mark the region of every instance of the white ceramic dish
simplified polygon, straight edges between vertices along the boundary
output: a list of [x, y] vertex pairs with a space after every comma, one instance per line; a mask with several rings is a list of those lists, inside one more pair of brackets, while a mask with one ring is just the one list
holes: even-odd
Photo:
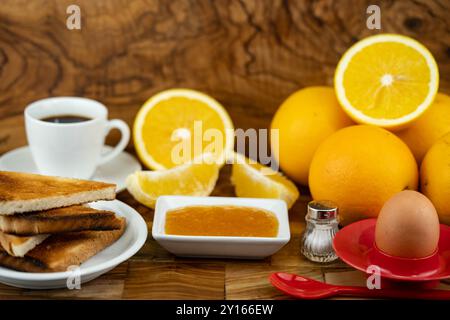
[[[117, 184], [116, 192], [122, 192], [126, 187], [126, 179], [129, 175], [142, 168], [139, 162], [131, 155], [126, 152], [123, 152], [110, 161], [97, 167], [91, 180]], [[39, 172], [32, 158], [31, 152], [28, 146], [26, 146], [9, 151], [0, 157], [0, 170], [7, 171], [34, 173], [39, 173]], [[113, 149], [108, 146], [104, 146], [103, 151], [105, 153]]]
[[90, 281], [109, 271], [132, 256], [142, 247], [146, 240], [147, 236], [147, 227], [145, 222], [139, 213], [129, 206], [118, 200], [112, 201], [99, 201], [90, 205], [95, 208], [114, 211], [117, 214], [123, 216], [127, 219], [127, 225], [124, 233], [117, 241], [82, 264], [76, 273], [69, 271], [65, 272], [45, 273], [32, 273], [22, 272], [0, 267], [0, 282], [7, 285], [23, 288], [34, 289], [43, 289], [66, 288], [68, 278], [76, 275], [81, 277], [81, 288], [83, 283]]
[[[290, 234], [287, 207], [284, 201], [272, 199], [238, 198], [230, 197], [200, 197], [178, 196], [162, 196], [158, 198], [156, 205], [152, 231], [153, 238], [163, 247], [170, 252], [178, 256], [193, 257], [228, 258], [251, 259], [260, 259], [272, 255], [283, 247], [290, 239]], [[279, 231], [277, 237], [272, 238], [252, 237], [196, 236], [185, 236], [169, 235], [165, 234], [165, 217], [168, 210], [192, 205], [228, 205], [254, 207], [264, 209], [274, 213], [279, 222]]]

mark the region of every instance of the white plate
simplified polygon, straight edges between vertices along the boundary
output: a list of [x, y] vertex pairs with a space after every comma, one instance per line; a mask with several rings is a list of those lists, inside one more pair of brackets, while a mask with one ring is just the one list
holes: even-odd
[[[283, 200], [270, 199], [242, 198], [230, 197], [201, 197], [179, 196], [161, 196], [157, 200], [152, 231], [152, 235], [157, 242], [167, 250], [175, 255], [193, 257], [226, 258], [253, 259], [260, 259], [272, 255], [283, 247], [290, 239], [290, 233], [287, 206]], [[215, 236], [185, 236], [169, 235], [165, 234], [165, 217], [168, 210], [191, 205], [225, 205], [254, 207], [264, 209], [273, 213], [279, 221], [279, 228], [277, 237], [272, 238], [264, 237], [237, 237]]]
[[[117, 214], [126, 218], [127, 224], [124, 234], [113, 244], [83, 263], [80, 267], [78, 275], [81, 277], [81, 284], [92, 280], [109, 271], [121, 263], [133, 256], [145, 243], [147, 236], [147, 227], [145, 222], [139, 213], [129, 206], [118, 200], [112, 201], [101, 201], [90, 204], [94, 208], [113, 211]], [[66, 288], [68, 278], [73, 277], [74, 273], [69, 271], [65, 272], [45, 273], [32, 273], [22, 272], [0, 267], [0, 282], [4, 284], [16, 287], [32, 289], [43, 289]]]
[[[123, 152], [112, 160], [100, 166], [98, 166], [91, 180], [117, 184], [116, 192], [122, 192], [126, 187], [126, 179], [128, 175], [142, 169], [140, 163], [131, 155], [126, 152]], [[7, 171], [34, 173], [39, 173], [32, 158], [31, 152], [28, 146], [15, 149], [6, 153], [0, 157], [0, 170]], [[109, 146], [105, 146], [103, 152], [105, 153], [113, 149]]]

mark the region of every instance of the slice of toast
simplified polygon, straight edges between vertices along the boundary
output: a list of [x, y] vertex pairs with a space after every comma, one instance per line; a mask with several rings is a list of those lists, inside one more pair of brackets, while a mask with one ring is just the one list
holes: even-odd
[[0, 171], [0, 214], [3, 215], [35, 211], [39, 211], [85, 203], [100, 200], [111, 200], [115, 199], [115, 185], [106, 183], [92, 181], [46, 176], [34, 174]]
[[9, 255], [17, 257], [22, 257], [41, 243], [49, 236], [44, 234], [35, 236], [27, 237], [18, 236], [6, 234], [7, 233], [0, 232], [0, 245]]
[[65, 233], [56, 235], [52, 235], [26, 254], [23, 258], [11, 256], [5, 250], [0, 250], [0, 265], [4, 267], [26, 272], [61, 272], [68, 271], [68, 266], [78, 266], [93, 256], [119, 239], [124, 232], [126, 223], [124, 218], [121, 218], [122, 224], [121, 229], [110, 231], [86, 231], [70, 233]]
[[66, 207], [47, 210], [29, 213], [22, 213], [11, 215], [0, 215], [0, 231], [10, 234], [21, 236], [28, 236], [44, 234], [53, 234], [67, 232], [73, 232], [91, 230], [113, 230], [120, 229], [122, 222], [115, 214], [114, 212], [94, 209], [87, 206], [76, 205], [74, 206]]

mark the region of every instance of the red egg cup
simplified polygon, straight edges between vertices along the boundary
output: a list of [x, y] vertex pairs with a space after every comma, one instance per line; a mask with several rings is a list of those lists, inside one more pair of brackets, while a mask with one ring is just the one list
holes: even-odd
[[402, 277], [408, 277], [412, 274], [420, 274], [423, 276], [431, 276], [439, 272], [440, 260], [437, 248], [434, 253], [428, 256], [421, 258], [406, 258], [389, 255], [378, 248], [374, 241], [373, 248], [368, 253], [368, 261], [373, 265], [375, 265], [382, 269], [382, 273], [388, 271]]
[[434, 253], [424, 258], [406, 258], [398, 257], [387, 254], [375, 246], [375, 233], [376, 219], [366, 219], [349, 225], [340, 230], [336, 235], [333, 242], [333, 246], [336, 253], [343, 261], [351, 266], [368, 274], [372, 273], [367, 269], [372, 266], [377, 267], [381, 277], [385, 279], [405, 281], [434, 281], [447, 278], [450, 278], [450, 227], [445, 225], [440, 225], [440, 237], [438, 247]]

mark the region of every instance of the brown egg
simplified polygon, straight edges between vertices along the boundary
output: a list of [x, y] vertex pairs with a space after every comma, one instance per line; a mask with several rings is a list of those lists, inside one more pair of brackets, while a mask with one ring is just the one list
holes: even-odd
[[438, 216], [436, 210], [430, 200], [425, 196], [419, 192], [406, 190], [398, 193], [393, 196], [385, 203], [380, 212], [376, 223], [375, 240], [377, 247], [382, 251], [390, 255], [405, 258], [422, 258], [431, 255], [436, 249], [438, 245], [440, 229]]

